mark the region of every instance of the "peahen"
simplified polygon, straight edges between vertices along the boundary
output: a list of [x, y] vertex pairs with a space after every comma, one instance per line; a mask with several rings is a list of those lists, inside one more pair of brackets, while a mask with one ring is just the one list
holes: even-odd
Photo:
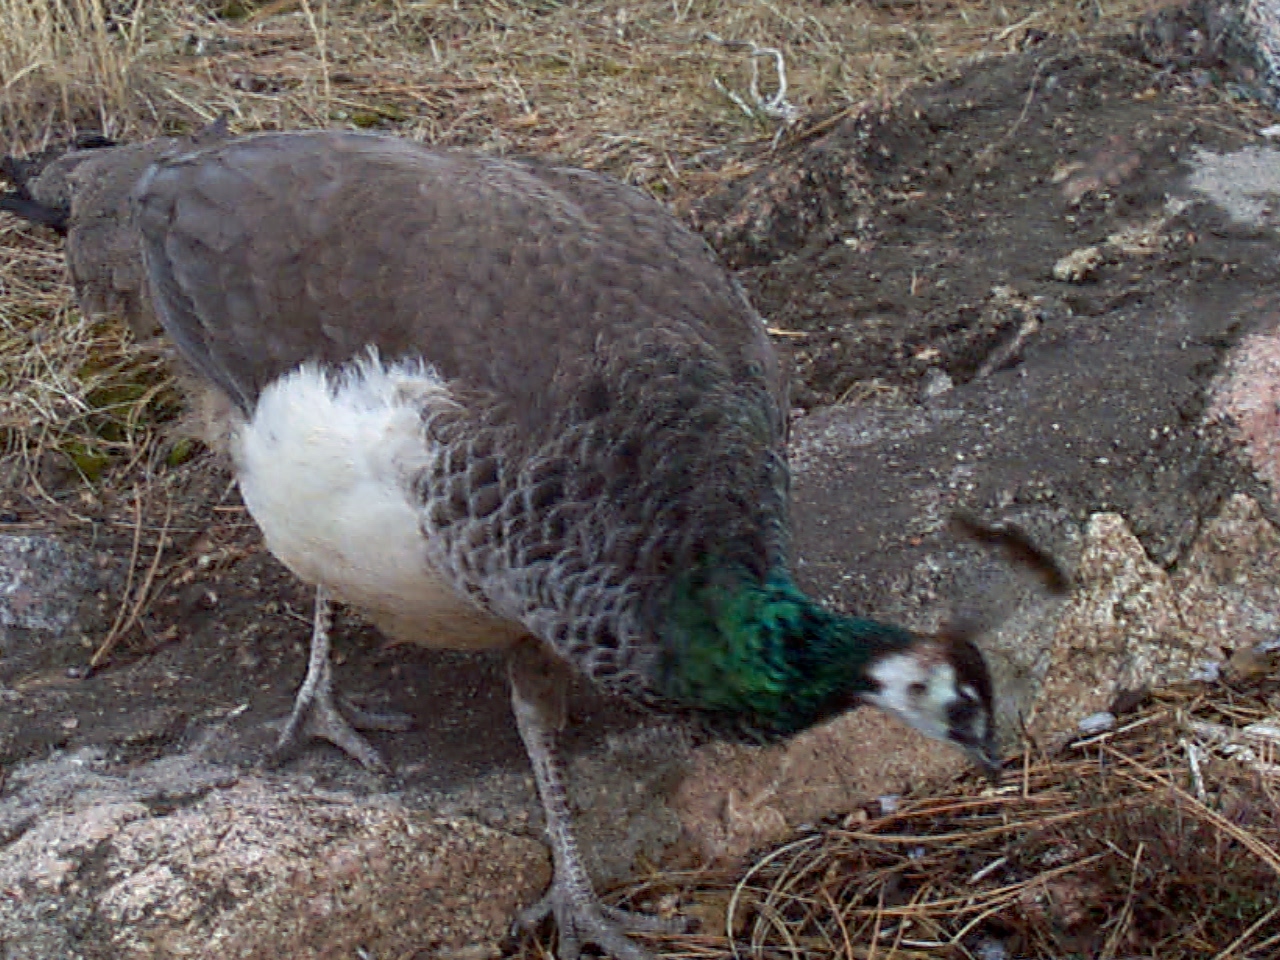
[[[958, 746], [989, 772], [997, 771], [992, 686], [983, 657], [967, 638], [930, 636], [826, 610], [796, 588], [790, 573], [785, 378], [759, 316], [704, 242], [640, 192], [592, 172], [436, 149], [390, 137], [340, 132], [271, 133], [231, 139], [222, 132], [197, 142], [77, 151], [65, 162], [63, 192], [48, 200], [34, 176], [14, 212], [63, 227], [79, 254], [72, 266], [81, 302], [111, 303], [111, 271], [95, 270], [94, 242], [140, 256], [126, 310], [154, 313], [212, 400], [213, 428], [230, 452], [245, 502], [274, 554], [317, 592], [310, 666], [281, 745], [311, 734], [326, 737], [372, 768], [380, 757], [357, 732], [334, 701], [327, 638], [330, 596], [363, 609], [389, 635], [436, 648], [508, 648], [514, 713], [535, 772], [554, 858], [554, 885], [526, 920], [555, 913], [565, 960], [589, 942], [627, 960], [646, 955], [624, 932], [661, 926], [658, 920], [609, 908], [597, 899], [577, 852], [555, 744], [567, 671], [656, 709], [694, 713], [722, 730], [782, 738], [864, 703], [874, 703], [931, 736]], [[115, 177], [133, 191], [102, 197], [116, 153], [133, 174]]]

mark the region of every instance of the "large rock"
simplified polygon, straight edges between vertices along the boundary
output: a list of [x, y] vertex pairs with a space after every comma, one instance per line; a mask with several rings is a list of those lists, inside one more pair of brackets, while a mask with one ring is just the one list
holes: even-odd
[[389, 797], [359, 797], [311, 788], [294, 778], [243, 776], [187, 755], [122, 769], [87, 749], [18, 767], [10, 773], [7, 795], [0, 805], [0, 828], [7, 841], [0, 856], [0, 945], [7, 960], [127, 960], [325, 958], [415, 955], [418, 950], [487, 957], [517, 908], [537, 898], [550, 876], [544, 846], [467, 820], [408, 810]]
[[1280, 106], [1280, 4], [1275, 0], [1174, 0], [1153, 7], [1143, 16], [1135, 33], [1136, 46], [1144, 57], [1160, 67], [1180, 69], [1203, 75], [1211, 71], [1224, 73], [1238, 90]]
[[44, 535], [0, 535], [0, 653], [8, 672], [16, 674], [75, 663], [84, 656], [94, 633], [105, 628], [120, 599], [113, 594], [119, 578], [115, 559], [88, 550], [70, 541]]

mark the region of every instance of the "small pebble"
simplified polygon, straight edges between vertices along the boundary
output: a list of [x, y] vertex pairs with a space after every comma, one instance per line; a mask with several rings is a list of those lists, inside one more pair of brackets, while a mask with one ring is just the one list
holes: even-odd
[[1056, 281], [1072, 283], [1081, 283], [1090, 278], [1105, 259], [1098, 247], [1089, 247], [1077, 250], [1058, 260], [1051, 273]]
[[1105, 711], [1100, 711], [1084, 718], [1079, 723], [1079, 732], [1085, 736], [1091, 736], [1114, 728], [1117, 719], [1112, 713]]
[[946, 393], [955, 387], [951, 377], [945, 372], [937, 368], [931, 368], [923, 375], [920, 391], [922, 399], [928, 400]]
[[1210, 661], [1206, 661], [1197, 668], [1190, 674], [1189, 679], [1194, 682], [1211, 683], [1217, 683], [1221, 677], [1221, 663]]

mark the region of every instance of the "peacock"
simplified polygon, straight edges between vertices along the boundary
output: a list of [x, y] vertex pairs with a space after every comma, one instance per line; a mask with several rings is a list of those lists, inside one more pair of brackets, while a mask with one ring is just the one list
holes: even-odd
[[[548, 894], [523, 915], [527, 924], [555, 915], [563, 960], [590, 943], [624, 960], [648, 956], [627, 932], [662, 929], [666, 921], [609, 907], [597, 899], [576, 844], [555, 739], [565, 720], [563, 697], [572, 672], [651, 709], [696, 716], [724, 735], [782, 739], [867, 702], [964, 751], [989, 774], [999, 771], [990, 674], [978, 648], [965, 635], [934, 636], [826, 609], [798, 588], [793, 578], [788, 508], [787, 377], [759, 315], [704, 241], [640, 191], [599, 174], [540, 161], [503, 159], [366, 133], [319, 131], [232, 136], [219, 130], [193, 139], [76, 150], [32, 177], [2, 207], [62, 229], [76, 253], [70, 264], [83, 304], [121, 303], [136, 328], [159, 320], [203, 397], [211, 435], [230, 456], [244, 501], [272, 553], [317, 591], [310, 663], [279, 747], [322, 736], [375, 770], [382, 759], [355, 727], [395, 727], [398, 720], [354, 713], [335, 697], [328, 648], [331, 601], [355, 605], [391, 637], [435, 648], [506, 650], [514, 716], [533, 767], [553, 854], [554, 878]], [[123, 251], [132, 270], [101, 269]]]

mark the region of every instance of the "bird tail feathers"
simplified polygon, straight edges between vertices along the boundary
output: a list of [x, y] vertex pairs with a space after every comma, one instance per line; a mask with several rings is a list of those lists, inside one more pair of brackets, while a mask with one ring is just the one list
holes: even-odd
[[24, 188], [20, 188], [0, 196], [0, 209], [32, 222], [50, 227], [62, 236], [66, 236], [68, 228], [69, 211], [40, 203], [30, 196]]

